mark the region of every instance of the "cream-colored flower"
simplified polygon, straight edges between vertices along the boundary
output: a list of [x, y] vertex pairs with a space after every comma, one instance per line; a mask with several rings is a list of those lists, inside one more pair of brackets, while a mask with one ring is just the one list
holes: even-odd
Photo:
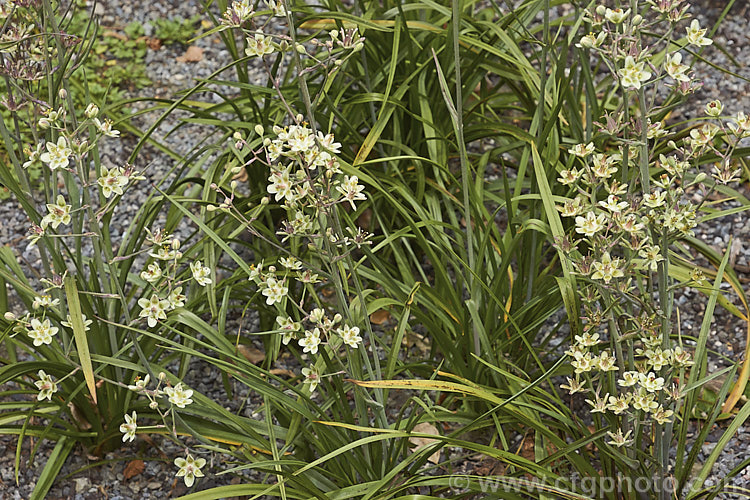
[[190, 404], [194, 401], [190, 399], [193, 394], [193, 390], [183, 387], [182, 381], [173, 387], [167, 387], [163, 390], [169, 397], [169, 402], [179, 408], [185, 408], [186, 405]]
[[178, 477], [183, 477], [186, 486], [190, 487], [194, 484], [195, 478], [204, 476], [203, 472], [200, 469], [206, 464], [206, 460], [202, 458], [194, 459], [191, 454], [188, 453], [186, 458], [177, 457], [173, 463], [180, 468], [176, 475]]
[[255, 34], [254, 38], [247, 38], [247, 46], [245, 50], [246, 55], [253, 57], [258, 56], [262, 57], [262, 56], [273, 53], [274, 49], [272, 42], [272, 38], [269, 36], [265, 36], [262, 34]]
[[651, 73], [645, 70], [645, 61], [636, 62], [633, 56], [628, 55], [625, 60], [624, 67], [618, 71], [618, 75], [620, 76], [622, 85], [627, 89], [636, 90], [641, 88], [643, 82], [645, 82], [651, 77]]
[[678, 52], [671, 55], [669, 54], [666, 55], [664, 66], [670, 77], [676, 81], [681, 82], [687, 82], [691, 80], [686, 73], [690, 68], [687, 65], [681, 64], [682, 58], [682, 54]]
[[606, 226], [606, 216], [602, 214], [597, 215], [593, 212], [588, 212], [585, 217], [583, 216], [579, 216], [575, 217], [576, 227], [575, 231], [580, 234], [583, 234], [588, 237], [593, 236], [604, 229]]
[[686, 28], [687, 35], [686, 35], [688, 43], [698, 46], [698, 47], [711, 45], [713, 42], [712, 40], [704, 36], [707, 30], [704, 28], [700, 28], [699, 20], [694, 19], [688, 28]]
[[137, 414], [133, 410], [132, 415], [124, 414], [125, 423], [121, 424], [119, 429], [122, 434], [123, 432], [122, 442], [133, 441], [136, 436], [137, 424], [136, 422], [137, 418]]
[[30, 323], [31, 328], [27, 331], [28, 336], [33, 339], [33, 345], [38, 347], [44, 344], [47, 345], [51, 344], [52, 338], [59, 331], [59, 327], [51, 326], [50, 319], [45, 319], [43, 322], [36, 318], [32, 318]]
[[58, 391], [57, 383], [52, 380], [51, 376], [45, 373], [44, 370], [39, 370], [37, 374], [40, 380], [35, 382], [36, 387], [38, 388], [40, 392], [37, 396], [37, 400], [40, 401], [46, 399], [50, 401], [53, 394]]

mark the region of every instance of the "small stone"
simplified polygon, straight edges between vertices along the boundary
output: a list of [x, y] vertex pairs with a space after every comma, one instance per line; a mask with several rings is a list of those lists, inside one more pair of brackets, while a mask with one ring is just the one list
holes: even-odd
[[154, 490], [159, 489], [162, 485], [161, 483], [157, 482], [149, 482], [147, 485], [148, 489]]
[[82, 477], [84, 478], [76, 478], [74, 479], [75, 485], [75, 492], [77, 493], [81, 493], [87, 490], [90, 486], [90, 482], [88, 478], [86, 477]]

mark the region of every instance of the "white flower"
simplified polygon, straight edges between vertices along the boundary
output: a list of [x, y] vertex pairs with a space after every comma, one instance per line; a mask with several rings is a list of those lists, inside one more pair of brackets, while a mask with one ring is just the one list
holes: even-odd
[[54, 230], [61, 224], [68, 225], [71, 221], [71, 217], [70, 213], [72, 206], [67, 204], [62, 194], [57, 195], [56, 204], [48, 204], [46, 205], [49, 212], [41, 221], [40, 225], [44, 230], [50, 224]]
[[108, 137], [112, 137], [114, 138], [119, 137], [120, 133], [119, 131], [112, 128], [113, 123], [110, 119], [105, 119], [102, 123], [98, 118], [94, 118], [94, 123], [97, 129], [104, 135]]
[[646, 245], [637, 253], [644, 259], [643, 264], [645, 267], [653, 272], [657, 271], [659, 262], [664, 260], [664, 257], [660, 254], [660, 250], [658, 246], [652, 245]]
[[60, 302], [59, 299], [52, 299], [50, 295], [41, 295], [35, 297], [32, 304], [32, 308], [35, 309], [42, 307], [48, 308], [57, 306]]
[[629, 407], [628, 403], [630, 398], [627, 396], [622, 396], [618, 397], [610, 396], [609, 399], [608, 409], [617, 415], [624, 413]]
[[589, 347], [597, 345], [599, 341], [600, 335], [597, 333], [584, 332], [582, 336], [577, 335], [574, 337], [576, 342], [577, 343], [584, 347]]
[[615, 155], [609, 156], [602, 154], [595, 154], [592, 160], [593, 166], [592, 171], [597, 178], [604, 179], [608, 179], [613, 173], [617, 172], [617, 168], [615, 165], [617, 158]]
[[264, 0], [270, 10], [273, 10], [274, 16], [279, 17], [286, 17], [286, 11], [284, 7], [283, 0]]
[[581, 48], [597, 48], [602, 45], [606, 38], [607, 33], [603, 31], [597, 35], [590, 33], [586, 35], [581, 38], [579, 43], [576, 44], [576, 47]]
[[630, 443], [632, 441], [629, 437], [633, 430], [629, 430], [624, 436], [622, 432], [622, 429], [618, 429], [618, 433], [607, 432], [611, 439], [611, 440], [606, 443], [619, 447], [618, 448]]
[[271, 37], [267, 37], [262, 34], [255, 34], [254, 38], [247, 38], [247, 47], [245, 50], [246, 55], [253, 57], [258, 56], [263, 56], [267, 54], [271, 54], [274, 50]]
[[628, 207], [630, 203], [623, 201], [621, 202], [617, 196], [613, 195], [609, 195], [606, 201], [600, 201], [598, 205], [602, 207], [613, 213], [620, 213]]
[[59, 168], [66, 168], [69, 164], [68, 156], [72, 155], [72, 151], [68, 146], [67, 140], [62, 135], [57, 139], [57, 143], [49, 142], [46, 143], [47, 152], [42, 153], [39, 158], [44, 163], [48, 164], [49, 168], [54, 171]]
[[705, 37], [706, 29], [701, 29], [698, 19], [694, 19], [686, 30], [688, 43], [698, 46], [707, 46], [712, 44], [714, 42], [710, 39]]
[[186, 408], [184, 407], [194, 401], [189, 398], [193, 395], [193, 390], [183, 387], [183, 385], [180, 381], [175, 387], [167, 387], [163, 390], [169, 397], [169, 402], [179, 408]]
[[609, 353], [609, 352], [605, 350], [598, 356], [598, 366], [601, 371], [615, 371], [620, 369], [616, 365], [616, 358]]
[[146, 270], [142, 271], [140, 274], [141, 279], [149, 283], [154, 283], [158, 281], [162, 276], [162, 272], [157, 262], [148, 265]]
[[171, 309], [174, 309], [179, 307], [183, 307], [185, 303], [186, 297], [182, 292], [182, 287], [177, 287], [171, 291], [168, 296], [166, 300], [167, 300]]
[[288, 257], [290, 258], [281, 257], [280, 262], [284, 267], [290, 270], [301, 270], [303, 266], [302, 263], [293, 256]]
[[706, 104], [705, 111], [707, 115], [712, 117], [716, 117], [720, 116], [723, 110], [723, 105], [720, 100], [713, 100]]
[[262, 290], [262, 294], [266, 297], [266, 305], [272, 305], [277, 302], [281, 302], [288, 292], [288, 287], [284, 287], [285, 281], [278, 281], [273, 277], [269, 277], [265, 282], [266, 287]]
[[579, 380], [568, 377], [566, 377], [567, 381], [567, 385], [565, 384], [560, 385], [560, 388], [567, 390], [571, 395], [584, 390], [585, 389]]
[[674, 413], [672, 410], [665, 410], [661, 405], [652, 413], [652, 418], [662, 425], [671, 421], [670, 419]]
[[139, 392], [145, 389], [148, 384], [150, 379], [150, 375], [146, 373], [146, 376], [142, 379], [140, 379], [140, 376], [136, 377], [134, 385], [128, 385], [128, 389], [132, 391]]
[[359, 334], [360, 330], [357, 326], [351, 327], [349, 325], [345, 325], [341, 328], [337, 328], [337, 332], [341, 337], [344, 343], [348, 345], [353, 348], [357, 348], [362, 341], [362, 337]]
[[287, 345], [294, 336], [301, 328], [300, 322], [296, 322], [290, 317], [277, 316], [276, 321], [279, 326], [279, 328], [282, 332], [282, 344]]
[[304, 384], [308, 384], [310, 388], [310, 394], [314, 393], [320, 381], [320, 375], [318, 371], [313, 364], [308, 368], [302, 368], [301, 373], [305, 377]]
[[60, 330], [57, 327], [51, 326], [49, 319], [45, 319], [43, 323], [38, 318], [33, 318], [30, 323], [31, 329], [27, 331], [28, 336], [32, 338], [34, 346], [40, 346], [43, 344], [49, 345], [52, 341], [52, 337]]
[[24, 148], [24, 153], [28, 156], [28, 161], [24, 162], [22, 166], [25, 170], [26, 169], [40, 161], [40, 157], [42, 153], [42, 149], [43, 145], [39, 143], [34, 151], [29, 148]]
[[44, 398], [50, 401], [52, 396], [58, 389], [56, 382], [52, 380], [51, 376], [47, 374], [42, 370], [39, 370], [37, 374], [40, 380], [35, 382], [36, 387], [40, 390], [39, 394], [37, 396], [37, 400], [41, 402]]
[[205, 286], [212, 283], [210, 276], [210, 268], [202, 266], [201, 261], [195, 261], [190, 264], [190, 268], [193, 274], [193, 278], [197, 281], [200, 286]]
[[575, 155], [583, 158], [593, 153], [595, 149], [593, 142], [586, 144], [578, 144], [569, 149], [568, 152]]
[[320, 332], [319, 328], [314, 328], [312, 331], [308, 330], [305, 331], [305, 337], [299, 340], [298, 343], [303, 348], [303, 352], [309, 352], [312, 354], [316, 354], [319, 346], [321, 342], [320, 336]]
[[122, 442], [130, 441], [132, 442], [136, 436], [137, 425], [136, 423], [137, 415], [135, 411], [133, 411], [132, 416], [127, 414], [124, 415], [125, 423], [120, 425], [119, 431], [123, 433]]
[[253, 8], [249, 0], [235, 0], [229, 8], [225, 11], [222, 23], [230, 25], [239, 26], [249, 19], [253, 14]]
[[268, 178], [269, 185], [267, 187], [267, 192], [274, 195], [275, 200], [279, 201], [284, 198], [290, 201], [294, 201], [294, 194], [292, 190], [292, 181], [290, 177], [290, 167], [288, 167], [280, 171], [274, 170]]
[[605, 18], [609, 21], [615, 24], [619, 24], [625, 21], [630, 14], [632, 10], [628, 9], [625, 11], [619, 8], [614, 9], [606, 8], [605, 13]]
[[606, 218], [604, 214], [595, 215], [593, 212], [588, 212], [585, 217], [583, 216], [578, 216], [575, 218], [576, 226], [576, 232], [589, 237], [593, 236], [606, 227]]
[[667, 193], [666, 191], [657, 190], [644, 196], [643, 203], [647, 206], [651, 208], [657, 208], [664, 205]]
[[589, 400], [585, 400], [592, 408], [591, 413], [604, 413], [608, 406], [608, 400], [610, 396], [609, 394], [605, 394], [603, 398], [596, 397], [596, 401]]
[[123, 188], [127, 185], [129, 181], [128, 177], [124, 175], [124, 170], [119, 167], [114, 167], [108, 171], [105, 167], [102, 167], [101, 175], [97, 180], [97, 182], [101, 188], [103, 196], [108, 199], [112, 194], [123, 195]]
[[600, 261], [593, 262], [594, 271], [591, 275], [592, 279], [602, 279], [605, 283], [609, 283], [614, 278], [624, 277], [624, 272], [619, 268], [620, 258], [612, 258], [608, 252], [604, 252]]
[[176, 475], [178, 477], [184, 477], [184, 482], [187, 487], [191, 487], [194, 483], [196, 477], [203, 477], [204, 475], [200, 469], [206, 464], [206, 460], [202, 458], [194, 459], [191, 454], [188, 453], [186, 458], [177, 457], [173, 463], [180, 468]]
[[353, 210], [356, 210], [355, 200], [365, 200], [367, 199], [366, 195], [361, 192], [366, 188], [358, 184], [358, 176], [345, 176], [343, 182], [336, 186], [336, 190], [343, 194], [343, 199], [349, 202]]
[[560, 172], [560, 176], [558, 179], [559, 182], [564, 185], [570, 185], [575, 184], [580, 177], [583, 171], [579, 171], [574, 168], [570, 170], [564, 170]]
[[664, 65], [666, 70], [670, 77], [679, 82], [687, 82], [691, 80], [686, 74], [690, 67], [681, 63], [682, 59], [682, 54], [678, 52], [672, 55], [667, 54]]
[[640, 89], [642, 82], [646, 81], [651, 77], [651, 73], [645, 70], [644, 71], [645, 61], [636, 62], [632, 55], [626, 56], [624, 67], [618, 71], [623, 86], [629, 89]]
[[639, 373], [634, 371], [623, 372], [623, 378], [618, 381], [618, 385], [622, 387], [630, 387], [635, 385], [638, 381], [638, 377]]
[[[92, 320], [88, 319], [87, 318], [85, 314], [82, 314], [82, 320], [84, 328], [84, 331], [88, 331], [90, 330], [90, 326], [93, 322]], [[61, 321], [62, 325], [69, 328], [73, 328], [71, 316], [68, 314], [66, 317], [66, 321]]]
[[633, 408], [637, 410], [642, 410], [647, 413], [648, 413], [654, 410], [659, 406], [655, 400], [655, 394], [646, 392], [644, 389], [639, 389], [639, 392], [633, 396]]
[[142, 309], [138, 317], [147, 317], [148, 326], [152, 328], [156, 325], [158, 320], [162, 319], [166, 319], [166, 314], [165, 312], [169, 306], [169, 302], [166, 300], [161, 300], [155, 292], [150, 299], [142, 298], [138, 300], [138, 304]]

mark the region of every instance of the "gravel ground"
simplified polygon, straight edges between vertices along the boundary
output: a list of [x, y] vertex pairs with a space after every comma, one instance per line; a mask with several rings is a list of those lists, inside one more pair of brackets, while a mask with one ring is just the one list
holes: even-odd
[[[107, 498], [114, 500], [164, 498], [178, 496], [187, 492], [182, 481], [175, 480], [173, 463], [160, 457], [173, 457], [182, 453], [171, 442], [164, 440], [151, 444], [139, 439], [133, 444], [103, 457], [110, 463], [77, 472], [97, 460], [78, 447], [65, 465], [47, 498], [85, 500]], [[185, 49], [177, 45], [149, 51], [146, 57], [148, 76], [155, 84], [140, 95], [168, 96], [193, 84], [196, 78], [204, 78], [229, 61], [229, 55], [215, 37], [206, 37], [195, 42], [204, 52], [200, 62], [177, 62]], [[714, 37], [715, 45], [707, 49], [703, 56], [719, 66], [728, 67], [745, 78], [750, 78], [750, 53], [746, 49], [748, 43], [747, 20], [750, 16], [750, 4], [739, 0]], [[179, 17], [188, 18], [200, 12], [199, 1], [185, 2], [178, 0], [154, 0], [147, 2], [127, 0], [104, 0], [97, 9], [104, 27], [121, 27], [132, 21], [147, 22], [156, 18]], [[719, 98], [725, 103], [726, 112], [732, 114], [740, 110], [750, 113], [750, 83], [719, 72], [700, 62], [695, 69], [703, 78], [704, 87], [691, 99], [696, 107], [686, 109], [683, 116], [675, 115], [675, 119], [693, 116], [701, 110], [703, 103]], [[747, 214], [738, 214], [699, 226], [698, 236], [718, 250], [724, 251], [733, 237], [736, 251], [735, 267], [746, 286], [750, 279], [750, 227]], [[0, 499], [27, 499], [52, 447], [42, 444], [31, 467], [22, 465], [18, 485], [15, 484], [13, 464], [16, 442], [13, 436], [0, 436]], [[743, 357], [746, 333], [744, 324], [723, 310], [717, 310], [709, 345], [717, 352], [710, 366], [714, 370], [726, 364], [721, 356], [734, 360]], [[34, 267], [39, 256], [33, 251], [23, 250], [28, 220], [11, 199], [0, 203], [0, 241], [23, 251], [21, 257]], [[206, 127], [194, 125], [183, 127], [165, 138], [168, 132], [178, 123], [179, 115], [175, 114], [159, 128], [156, 135], [175, 151], [184, 155], [212, 131]], [[715, 483], [746, 457], [750, 444], [750, 423], [745, 423], [725, 449], [706, 484]], [[226, 399], [219, 374], [196, 361], [186, 383], [218, 401]], [[681, 308], [683, 332], [698, 332], [706, 300], [695, 292], [686, 292], [676, 299]], [[153, 147], [145, 147], [136, 168], [148, 167], [149, 178], [156, 179], [165, 176], [174, 165], [173, 161]], [[136, 190], [127, 193], [113, 222], [115, 229], [124, 230], [142, 201], [143, 193]], [[111, 164], [120, 164], [135, 143], [131, 136], [120, 141], [104, 142], [102, 157]], [[723, 2], [705, 0], [693, 9], [704, 27], [718, 18]], [[215, 476], [210, 473], [198, 483], [201, 489], [241, 481], [239, 476]], [[145, 461], [145, 471], [129, 479], [123, 476], [124, 467], [133, 459], [134, 454]], [[723, 426], [718, 426], [701, 446], [699, 461], [705, 460], [723, 431]], [[733, 480], [734, 485], [750, 487], [750, 467]], [[156, 118], [154, 114], [134, 119], [136, 126], [148, 126]], [[246, 389], [238, 388], [238, 396], [228, 405], [236, 406], [249, 396]], [[26, 463], [31, 443], [27, 440], [23, 447], [22, 464]], [[734, 68], [730, 59], [716, 46], [721, 46], [741, 64]], [[210, 470], [215, 472], [227, 467], [223, 464], [209, 464]], [[251, 399], [244, 410], [249, 415], [257, 402]], [[253, 77], [262, 82], [263, 73], [259, 70]], [[186, 226], [180, 235], [187, 236], [192, 228]], [[209, 93], [200, 98], [211, 99]]]

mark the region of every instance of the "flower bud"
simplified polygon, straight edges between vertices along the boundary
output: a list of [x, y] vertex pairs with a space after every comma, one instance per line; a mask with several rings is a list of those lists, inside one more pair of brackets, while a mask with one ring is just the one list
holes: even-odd
[[93, 103], [90, 103], [87, 107], [84, 113], [87, 118], [91, 119], [95, 118], [98, 114], [99, 110], [98, 106]]
[[158, 408], [159, 405], [157, 401], [153, 401], [149, 404], [149, 408], [153, 410], [159, 409]]
[[67, 97], [67, 93], [66, 89], [62, 88], [58, 91], [58, 97], [61, 99], [66, 99]]
[[694, 182], [695, 184], [703, 182], [706, 178], [707, 176], [707, 174], [703, 172], [701, 172], [697, 175], [696, 176]]
[[362, 42], [357, 42], [354, 47], [354, 52], [357, 52], [363, 49], [364, 45]]
[[242, 136], [239, 131], [235, 131], [232, 137], [233, 137], [234, 140], [238, 141], [242, 140]]
[[299, 43], [295, 45], [295, 49], [298, 53], [303, 54], [307, 53], [305, 48], [301, 43], [300, 45]]
[[632, 24], [633, 26], [637, 26], [641, 24], [643, 22], [643, 18], [641, 15], [637, 14], [633, 17], [632, 22]]
[[271, 202], [270, 201], [269, 197], [266, 196], [262, 198], [260, 203], [262, 204], [260, 205], [267, 205]]
[[4, 315], [4, 319], [8, 321], [13, 321], [17, 318], [16, 317], [12, 312], [5, 312]]
[[39, 128], [43, 129], [47, 129], [49, 128], [51, 124], [49, 119], [45, 117], [43, 117], [39, 119], [38, 124]]
[[164, 381], [167, 377], [165, 373], [166, 372], [159, 372], [158, 377], [158, 378], [160, 381]]
[[596, 13], [601, 16], [603, 16], [606, 12], [606, 8], [604, 5], [600, 5], [596, 7]]
[[171, 246], [173, 250], [177, 250], [179, 249], [181, 244], [179, 240], [180, 239], [174, 238], [171, 243]]
[[262, 125], [258, 124], [256, 124], [254, 128], [254, 129], [256, 133], [257, 134], [262, 137], [264, 133], [264, 129]]
[[239, 183], [235, 180], [232, 180], [230, 184], [230, 187], [231, 191], [234, 191], [236, 188], [238, 184]]
[[299, 123], [303, 121], [304, 120], [304, 116], [300, 113], [298, 113], [295, 118], [295, 121]]

